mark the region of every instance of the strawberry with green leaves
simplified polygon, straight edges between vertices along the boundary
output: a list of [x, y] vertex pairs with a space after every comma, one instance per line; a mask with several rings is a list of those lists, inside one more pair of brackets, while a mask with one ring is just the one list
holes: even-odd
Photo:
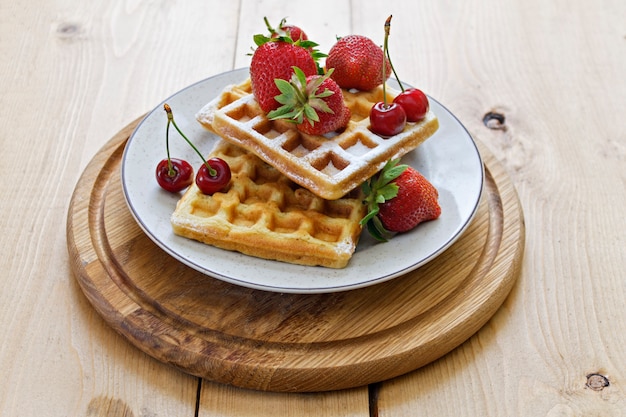
[[281, 93], [275, 83], [276, 79], [288, 80], [292, 77], [294, 65], [300, 68], [307, 75], [317, 74], [317, 65], [309, 50], [296, 43], [284, 40], [265, 38], [255, 51], [252, 57], [250, 68], [250, 74], [253, 94], [263, 111], [268, 112], [275, 109], [280, 105], [274, 98]]
[[295, 41], [304, 41], [308, 40], [308, 36], [300, 27], [286, 23], [286, 18], [284, 18], [280, 21], [277, 28], [272, 27], [266, 17], [264, 17], [264, 21], [266, 26], [270, 33], [270, 37], [275, 38], [284, 37], [288, 37]]
[[275, 97], [282, 106], [268, 113], [268, 118], [273, 120], [282, 119], [295, 123], [298, 130], [311, 135], [322, 135], [345, 128], [350, 118], [350, 109], [345, 105], [342, 90], [331, 77], [333, 70], [324, 75], [306, 75], [299, 67], [293, 67], [293, 75], [289, 81], [277, 79], [275, 83], [281, 94]]
[[383, 83], [383, 62], [385, 65], [385, 80], [389, 77], [391, 70], [389, 61], [384, 55], [382, 48], [374, 43], [371, 39], [362, 35], [349, 35], [339, 39], [331, 48], [326, 59], [326, 69], [334, 68], [333, 78], [343, 89], [357, 89], [363, 91], [368, 91], [373, 89]]
[[361, 226], [366, 226], [371, 235], [377, 240], [384, 241], [389, 239], [396, 233], [409, 231], [423, 222], [437, 219], [441, 213], [441, 208], [438, 202], [438, 191], [423, 175], [413, 168], [407, 165], [398, 165], [398, 160], [393, 160], [388, 162], [382, 170], [362, 186], [365, 197], [364, 203], [368, 206], [368, 213], [361, 221]]
[[301, 68], [306, 75], [312, 75], [322, 72], [317, 61], [326, 55], [320, 52], [316, 48], [318, 44], [308, 39], [307, 35], [298, 27], [291, 25], [286, 25], [284, 18], [277, 29], [272, 28], [265, 17], [266, 26], [270, 32], [269, 36], [258, 34], [253, 37], [256, 48], [253, 52], [250, 67], [250, 75], [253, 93], [260, 106], [266, 113], [281, 106], [274, 98], [281, 93], [275, 83], [276, 79], [290, 80], [294, 66]]

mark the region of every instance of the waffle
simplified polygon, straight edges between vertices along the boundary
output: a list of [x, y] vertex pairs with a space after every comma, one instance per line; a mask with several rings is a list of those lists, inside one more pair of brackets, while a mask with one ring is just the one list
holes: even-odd
[[[380, 170], [389, 159], [398, 158], [417, 147], [438, 129], [438, 120], [431, 110], [421, 122], [408, 124], [404, 131], [393, 137], [385, 139], [369, 131], [369, 113], [372, 106], [383, 99], [382, 86], [368, 92], [356, 92], [352, 90], [343, 90], [344, 99], [352, 114], [350, 122], [343, 132], [320, 136], [303, 134], [291, 123], [284, 120], [269, 121], [251, 93], [251, 84], [249, 79], [240, 84], [226, 87], [222, 93], [206, 105], [197, 113], [196, 118], [206, 128], [226, 139], [254, 153], [296, 183], [325, 199], [337, 199], [354, 189]], [[388, 99], [394, 97], [399, 91], [387, 88]]]
[[361, 231], [359, 222], [366, 212], [360, 194], [328, 202], [296, 184], [251, 153], [224, 140], [219, 140], [209, 156], [223, 158], [230, 166], [232, 177], [228, 188], [211, 196], [202, 194], [194, 183], [180, 199], [171, 217], [171, 223], [175, 234], [221, 248], [257, 257], [297, 264], [341, 268], [347, 265], [356, 247]]

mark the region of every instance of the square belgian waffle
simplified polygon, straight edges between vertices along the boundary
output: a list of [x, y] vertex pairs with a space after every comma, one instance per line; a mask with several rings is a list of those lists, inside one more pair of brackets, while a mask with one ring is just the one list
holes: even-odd
[[203, 194], [194, 183], [184, 194], [171, 217], [171, 224], [176, 234], [224, 249], [236, 251], [256, 257], [304, 265], [317, 265], [334, 268], [341, 268], [346, 266], [355, 250], [361, 231], [359, 222], [366, 212], [359, 193], [331, 201], [324, 200], [294, 183], [274, 168], [246, 150], [220, 139], [209, 156], [222, 158], [229, 164], [232, 176], [230, 184], [224, 191], [209, 195]]
[[[369, 130], [369, 113], [372, 106], [383, 99], [382, 86], [368, 92], [343, 90], [344, 100], [351, 111], [351, 120], [344, 131], [323, 136], [309, 135], [300, 132], [292, 123], [282, 120], [270, 121], [252, 95], [250, 79], [240, 84], [228, 86], [221, 94], [202, 108], [195, 117], [201, 124], [225, 139], [254, 153], [293, 181], [325, 199], [337, 199], [356, 188], [381, 169], [389, 159], [398, 158], [420, 145], [438, 129], [438, 120], [431, 110], [421, 122], [408, 123], [403, 132], [390, 138], [382, 138]], [[387, 87], [387, 95], [390, 100], [399, 92]]]

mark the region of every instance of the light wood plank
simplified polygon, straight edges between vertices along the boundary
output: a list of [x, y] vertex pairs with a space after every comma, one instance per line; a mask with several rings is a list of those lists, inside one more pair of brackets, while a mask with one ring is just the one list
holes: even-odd
[[[424, 5], [421, 15], [428, 15], [427, 22], [413, 38], [434, 39], [439, 49], [430, 48], [423, 56], [407, 54], [399, 61], [408, 66], [423, 67], [430, 93], [441, 99], [461, 120], [490, 147], [507, 168], [520, 194], [527, 224], [526, 251], [522, 277], [502, 309], [478, 334], [445, 358], [407, 376], [381, 385], [378, 407], [380, 416], [474, 415], [601, 415], [622, 416], [626, 407], [626, 394], [623, 384], [626, 355], [623, 301], [626, 292], [624, 236], [626, 222], [621, 210], [626, 202], [624, 169], [626, 133], [620, 110], [626, 106], [626, 83], [620, 74], [626, 73], [626, 62], [614, 55], [624, 44], [623, 34], [616, 30], [626, 11], [623, 3], [581, 4], [530, 1], [518, 4], [495, 2], [470, 3], [452, 10]], [[507, 116], [504, 129], [488, 130], [482, 123], [483, 114], [494, 110]], [[594, 373], [606, 375], [611, 385], [597, 392], [587, 386], [587, 375]], [[424, 61], [435, 61], [439, 69], [429, 69]], [[394, 35], [404, 31], [398, 19]]]
[[230, 416], [247, 417], [294, 416], [325, 416], [348, 417], [370, 417], [369, 410], [368, 391], [367, 387], [321, 393], [283, 393], [252, 391], [213, 383], [205, 380], [202, 384], [200, 410], [198, 417], [223, 417]]
[[[0, 394], [0, 415], [153, 415], [193, 415], [196, 380], [146, 357], [107, 327], [83, 297], [69, 272], [64, 223], [71, 192], [82, 170], [105, 142], [124, 126], [185, 85], [225, 70], [247, 65], [251, 36], [265, 14], [274, 22], [284, 16], [305, 26], [327, 48], [335, 34], [363, 33], [382, 43], [382, 23], [389, 13], [394, 15], [391, 45], [395, 64], [403, 80], [420, 87], [446, 105], [503, 163], [519, 193], [527, 223], [526, 254], [521, 278], [505, 305], [478, 334], [443, 359], [419, 371], [381, 385], [376, 410], [379, 416], [453, 415], [625, 415], [624, 393], [626, 299], [624, 233], [626, 134], [622, 111], [626, 106], [624, 1], [566, 1], [372, 2], [321, 2], [334, 12], [278, 0], [230, 2], [206, 1], [166, 2], [35, 0], [0, 3], [0, 121], [4, 127], [0, 140], [4, 157], [0, 225], [2, 232], [0, 323], [7, 336], [0, 345], [0, 366], [6, 379]], [[365, 388], [348, 393], [268, 395], [203, 382], [201, 415], [274, 414], [368, 415]], [[491, 110], [506, 115], [505, 129], [491, 130], [483, 126], [483, 116]], [[598, 391], [586, 386], [587, 373], [605, 374], [611, 384]]]
[[[1, 201], [3, 239], [1, 245], [3, 256], [0, 261], [3, 289], [0, 293], [0, 321], [5, 334], [13, 334], [1, 343], [0, 360], [5, 386], [0, 392], [0, 415], [107, 415], [106, 410], [133, 415], [194, 415], [198, 380], [144, 355], [105, 325], [86, 301], [70, 273], [64, 229], [68, 203], [76, 180], [92, 156], [121, 126], [148, 110], [168, 95], [198, 79], [231, 68], [235, 34], [219, 27], [236, 25], [237, 9], [228, 9], [218, 17], [204, 0], [177, 5], [163, 3], [58, 1], [54, 2], [3, 3], [0, 7], [2, 33], [0, 47], [4, 58], [0, 64], [2, 121], [8, 128], [1, 138], [6, 171], [2, 181], [3, 194], [12, 196]], [[219, 40], [222, 49], [206, 46], [209, 35]]]
[[[202, 385], [200, 400], [199, 416], [227, 416], [231, 415], [246, 416], [301, 415], [336, 416], [369, 416], [368, 387], [325, 393], [310, 393], [306, 394], [284, 393], [262, 393], [213, 383], [205, 380]], [[315, 7], [303, 7], [302, 3], [298, 4], [276, 0], [264, 1], [241, 1], [234, 69], [249, 66], [251, 49], [254, 45], [252, 38], [254, 34], [266, 32], [262, 17], [267, 17], [271, 24], [276, 24], [283, 18], [287, 18], [288, 22], [302, 27], [311, 39], [320, 44], [319, 49], [323, 51], [329, 50], [335, 40], [335, 29], [340, 33], [350, 27], [351, 3], [343, 0], [339, 1], [325, 0], [316, 3]], [[336, 13], [325, 13], [331, 5]]]

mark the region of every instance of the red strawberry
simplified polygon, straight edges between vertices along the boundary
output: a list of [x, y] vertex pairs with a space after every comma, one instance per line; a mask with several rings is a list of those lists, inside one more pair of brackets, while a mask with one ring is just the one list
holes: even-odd
[[268, 18], [264, 18], [265, 23], [269, 31], [272, 38], [287, 37], [291, 38], [294, 41], [303, 40], [308, 40], [307, 34], [299, 27], [294, 25], [290, 25], [286, 24], [286, 18], [283, 18], [280, 22], [277, 29], [273, 28], [269, 23]]
[[252, 86], [252, 91], [261, 108], [266, 112], [276, 109], [281, 105], [275, 100], [275, 96], [279, 95], [280, 91], [275, 83], [275, 79], [289, 80], [293, 73], [293, 66], [300, 67], [306, 75], [313, 75], [317, 73], [317, 65], [310, 51], [296, 43], [292, 43], [280, 40], [263, 42], [255, 51], [252, 57], [250, 69], [250, 74]]
[[300, 131], [314, 135], [321, 135], [338, 130], [345, 127], [350, 117], [350, 111], [344, 102], [342, 90], [335, 81], [330, 78], [332, 71], [324, 75], [315, 75], [307, 76], [298, 67], [294, 67], [294, 74], [289, 82], [281, 79], [275, 81], [282, 94], [275, 99], [283, 105], [279, 108], [268, 113], [268, 119], [284, 119], [294, 122]]
[[413, 168], [409, 167], [394, 181], [398, 187], [398, 195], [394, 198], [380, 205], [380, 211], [378, 215], [383, 225], [387, 230], [397, 232], [404, 232], [412, 229], [422, 222], [436, 219], [441, 215], [441, 209], [438, 203], [438, 191], [423, 175]]
[[368, 214], [362, 219], [361, 224], [366, 225], [372, 236], [379, 240], [384, 241], [391, 237], [395, 232], [405, 232], [414, 228], [420, 223], [436, 219], [441, 215], [441, 208], [438, 202], [438, 191], [427, 179], [416, 170], [406, 165], [397, 165], [398, 160], [388, 162], [381, 172], [364, 184], [363, 188], [368, 206]]
[[383, 80], [382, 71], [383, 62], [385, 62], [386, 68], [386, 78], [388, 78], [391, 72], [390, 64], [388, 59], [384, 57], [382, 48], [378, 46], [370, 39], [361, 35], [349, 35], [339, 39], [330, 50], [326, 62], [326, 69], [335, 68], [332, 78], [343, 88], [348, 89], [354, 88], [363, 91], [368, 91], [382, 84]]

